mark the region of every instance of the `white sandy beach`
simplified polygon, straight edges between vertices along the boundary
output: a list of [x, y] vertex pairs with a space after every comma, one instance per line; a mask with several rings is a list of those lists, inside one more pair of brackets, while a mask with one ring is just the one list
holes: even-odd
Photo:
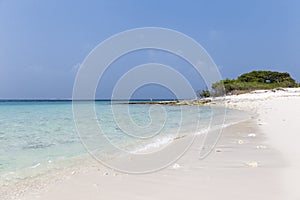
[[186, 1], [166, 0], [103, 0], [81, 1], [29, 0], [0, 0], [0, 200], [300, 200], [300, 0], [221, 1], [197, 0]]
[[[299, 144], [300, 138], [299, 133], [300, 123], [300, 89], [290, 89], [286, 91], [261, 91], [250, 94], [225, 97], [229, 107], [254, 112], [252, 119], [229, 127], [225, 128], [221, 137], [214, 151], [204, 160], [198, 160], [199, 150], [195, 144], [176, 164], [156, 173], [140, 175], [130, 175], [118, 173], [104, 167], [92, 159], [74, 169], [67, 169], [53, 176], [30, 182], [27, 186], [17, 184], [13, 191], [2, 193], [4, 199], [40, 200], [67, 199], [77, 200], [86, 199], [126, 199], [130, 200], [139, 199], [145, 200], [156, 199], [204, 199], [208, 200], [215, 199], [252, 199], [292, 200], [300, 199], [300, 193], [298, 189], [300, 182], [300, 149]], [[171, 144], [176, 147], [185, 139], [178, 139]], [[118, 162], [124, 162], [121, 158]]]

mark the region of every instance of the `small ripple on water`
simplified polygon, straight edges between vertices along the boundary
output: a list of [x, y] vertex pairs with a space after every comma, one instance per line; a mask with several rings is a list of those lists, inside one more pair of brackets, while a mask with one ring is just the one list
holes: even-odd
[[52, 143], [48, 143], [50, 144], [30, 144], [23, 147], [22, 149], [34, 149], [45, 148], [50, 147], [56, 145]]
[[75, 140], [68, 140], [60, 141], [62, 140], [58, 141], [57, 142], [57, 143], [62, 144], [71, 144], [79, 141]]

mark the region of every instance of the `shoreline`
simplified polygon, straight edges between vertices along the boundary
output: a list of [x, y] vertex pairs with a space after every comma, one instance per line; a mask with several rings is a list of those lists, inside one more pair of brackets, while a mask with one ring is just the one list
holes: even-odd
[[[69, 158], [77, 161], [77, 164], [73, 164], [70, 166], [63, 167], [59, 169], [54, 169], [42, 174], [36, 175], [36, 176], [23, 179], [19, 182], [15, 182], [12, 187], [8, 185], [2, 185], [8, 189], [5, 191], [5, 188], [1, 188], [4, 192], [2, 192], [2, 200], [15, 199], [40, 199], [35, 195], [40, 192], [44, 192], [48, 190], [48, 187], [55, 187], [59, 184], [63, 184], [79, 176], [84, 176], [93, 174], [93, 176], [97, 176], [98, 178], [109, 177], [113, 178], [116, 177], [139, 177], [144, 175], [125, 174], [106, 167], [102, 165], [92, 158], [91, 158], [89, 154], [84, 154], [86, 155], [81, 155], [75, 158]], [[188, 163], [187, 165], [183, 164], [186, 161], [180, 161], [180, 164], [176, 163], [162, 170], [172, 171], [177, 172], [177, 164], [179, 171], [183, 166], [187, 167], [200, 168], [207, 168], [202, 166], [193, 166]], [[230, 132], [233, 127], [238, 127], [242, 124], [252, 122], [254, 119], [248, 119], [243, 121], [228, 125], [224, 129]], [[187, 137], [176, 138], [172, 141], [171, 145], [180, 145], [184, 140], [192, 136], [185, 136]], [[247, 161], [235, 164], [234, 168], [240, 168], [247, 167]], [[158, 178], [162, 172], [159, 171], [155, 173], [145, 174], [145, 176], [153, 176]], [[127, 159], [131, 159], [127, 157], [119, 157], [114, 160], [117, 162], [123, 162]], [[194, 155], [188, 155], [191, 153], [187, 153], [190, 160], [190, 156], [195, 156], [195, 152], [200, 150], [193, 146], [191, 149]], [[208, 165], [213, 167], [218, 168], [215, 164], [208, 162], [207, 166]], [[213, 152], [213, 154], [221, 152], [218, 150]], [[195, 137], [204, 137], [200, 134]], [[186, 155], [184, 155], [182, 159], [186, 159]], [[239, 145], [237, 140], [235, 145]], [[61, 200], [66, 198], [65, 195]], [[80, 162], [84, 160], [84, 163]], [[66, 160], [62, 162], [67, 162]]]
[[[24, 194], [30, 193], [38, 188], [39, 189], [46, 187], [50, 184], [54, 182], [59, 182], [64, 181], [68, 179], [74, 175], [82, 172], [90, 168], [97, 168], [97, 171], [102, 170], [104, 174], [108, 173], [105, 171], [110, 171], [110, 173], [118, 174], [122, 174], [122, 173], [106, 167], [102, 165], [89, 155], [89, 153], [85, 153], [77, 156], [51, 162], [52, 166], [53, 167], [43, 166], [49, 163], [39, 163], [31, 167], [29, 167], [20, 171], [25, 171], [29, 169], [38, 169], [42, 171], [39, 173], [25, 177], [15, 178], [11, 180], [4, 180], [1, 185], [0, 192], [2, 199], [14, 199], [18, 198]], [[175, 143], [183, 139], [190, 138], [194, 135], [197, 137], [202, 137], [206, 130], [201, 131], [191, 135], [189, 134], [185, 135], [176, 137], [172, 139], [169, 144]], [[223, 124], [223, 128], [227, 128], [249, 120], [250, 118], [250, 113], [248, 113], [249, 118], [241, 120]], [[154, 151], [162, 147], [156, 146], [149, 149], [145, 149], [132, 151], [132, 152], [141, 154]], [[126, 157], [118, 157], [112, 158], [118, 162], [120, 162], [120, 160], [127, 159]], [[220, 128], [212, 129], [213, 130], [219, 130]], [[40, 169], [41, 166], [44, 169]], [[23, 173], [19, 171], [18, 173]], [[150, 145], [154, 143], [150, 143]]]
[[[274, 123], [274, 113], [287, 109], [294, 105], [300, 105], [300, 90], [290, 94], [285, 91], [269, 92], [246, 94], [226, 97], [227, 106], [231, 108], [251, 111], [257, 113], [252, 119], [225, 128], [220, 140], [211, 155], [202, 161], [197, 159], [199, 149], [193, 146], [182, 158], [173, 165], [157, 173], [144, 175], [134, 175], [122, 174], [106, 168], [92, 160], [87, 160], [88, 164], [80, 167], [81, 169], [61, 171], [61, 179], [47, 184], [43, 183], [35, 184], [36, 189], [30, 188], [15, 197], [10, 196], [6, 199], [44, 199], [96, 199], [100, 196], [106, 199], [116, 199], [120, 198], [127, 199], [181, 199], [188, 193], [192, 199], [199, 199], [200, 196], [206, 199], [220, 198], [225, 199], [251, 199], [255, 198], [262, 199], [297, 199], [297, 186], [300, 179], [292, 181], [295, 176], [300, 178], [297, 168], [300, 164], [297, 154], [299, 150], [295, 145], [292, 150], [282, 143], [283, 136], [279, 135], [275, 136], [271, 133], [281, 131], [281, 123]], [[277, 119], [281, 122], [284, 121], [288, 126], [284, 126], [285, 132], [296, 132], [294, 119], [290, 122], [289, 117], [295, 117], [294, 109], [289, 109], [284, 119]], [[180, 145], [182, 138], [174, 141], [172, 145]], [[291, 105], [284, 104], [287, 100], [292, 101]], [[297, 140], [289, 137], [292, 142]], [[295, 152], [290, 156], [291, 150]]]
[[[272, 159], [268, 159], [269, 156], [276, 157], [277, 161], [281, 160], [280, 156], [274, 151], [269, 146], [266, 142], [264, 135], [254, 138], [247, 136], [252, 132], [258, 132], [255, 128], [250, 130], [246, 133], [241, 132], [246, 127], [252, 127], [255, 122], [255, 118], [229, 127], [224, 129], [224, 133], [214, 151], [206, 159], [202, 160], [197, 159], [199, 149], [194, 146], [178, 161], [166, 169], [150, 174], [139, 175], [123, 174], [104, 167], [98, 163], [93, 161], [87, 165], [72, 171], [69, 169], [60, 173], [64, 176], [58, 180], [35, 189], [31, 189], [22, 195], [18, 199], [26, 199], [30, 200], [39, 199], [81, 199], [84, 197], [90, 199], [97, 199], [100, 195], [104, 199], [116, 199], [120, 198], [129, 199], [146, 199], [152, 195], [153, 199], [181, 199], [184, 195], [181, 193], [176, 193], [176, 188], [182, 190], [183, 193], [192, 195], [196, 200], [200, 194], [207, 198], [220, 198], [229, 197], [232, 191], [228, 192], [225, 184], [231, 183], [231, 188], [238, 192], [236, 195], [243, 195], [248, 189], [244, 188], [240, 188], [240, 181], [238, 177], [243, 173], [248, 172], [243, 179], [243, 184], [247, 185], [258, 190], [268, 182], [272, 190], [281, 188], [279, 178], [272, 172], [268, 172], [270, 168], [273, 169], [274, 164]], [[264, 176], [265, 182], [257, 184], [253, 177], [258, 176]], [[179, 145], [184, 140], [176, 140], [172, 145]], [[251, 151], [255, 151], [263, 154], [258, 157]], [[163, 189], [167, 191], [161, 193], [153, 192]], [[218, 188], [219, 194], [216, 194], [212, 189]], [[263, 194], [261, 190], [260, 193], [253, 196], [259, 197]], [[267, 148], [258, 149], [258, 146], [267, 146]], [[242, 140], [246, 142], [243, 145], [238, 142]], [[233, 132], [240, 131], [238, 136]], [[199, 188], [195, 185], [197, 182], [201, 187]], [[118, 162], [125, 162], [121, 158]], [[267, 198], [268, 193], [262, 195]], [[117, 190], [120, 194], [113, 192]], [[231, 179], [234, 177], [238, 179]]]

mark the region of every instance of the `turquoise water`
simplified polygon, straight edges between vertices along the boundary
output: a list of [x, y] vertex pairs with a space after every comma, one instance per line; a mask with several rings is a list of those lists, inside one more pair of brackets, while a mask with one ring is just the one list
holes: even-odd
[[[33, 171], [44, 166], [55, 166], [56, 161], [63, 160], [87, 153], [87, 151], [82, 144], [80, 138], [87, 144], [110, 156], [117, 156], [117, 154], [111, 146], [117, 146], [122, 150], [135, 152], [149, 148], [156, 147], [175, 138], [184, 134], [193, 134], [195, 129], [195, 123], [200, 122], [197, 128], [198, 133], [208, 128], [212, 117], [218, 117], [222, 118], [223, 108], [215, 109], [213, 113], [209, 107], [202, 107], [198, 110], [195, 106], [166, 106], [144, 105], [129, 105], [129, 110], [127, 108], [128, 105], [119, 104], [119, 101], [115, 106], [119, 112], [117, 116], [113, 116], [110, 101], [97, 101], [95, 104], [96, 118], [91, 117], [87, 117], [81, 122], [87, 133], [79, 135], [76, 129], [72, 111], [72, 101], [2, 101], [0, 104], [0, 173], [1, 179], [8, 179], [20, 176], [19, 172], [25, 169], [31, 169]], [[112, 145], [108, 145], [103, 141], [99, 141], [95, 140], [97, 133], [92, 127], [95, 122], [99, 124], [103, 133], [105, 134]], [[232, 123], [241, 119], [241, 111], [229, 110], [227, 113], [227, 123]], [[128, 120], [124, 115], [129, 111], [132, 121], [136, 126], [129, 125]], [[130, 130], [134, 137], [128, 137], [128, 135], [124, 134], [124, 130]], [[91, 102], [79, 102], [84, 110], [85, 105], [91, 104]], [[182, 110], [184, 110], [184, 121], [182, 118]], [[181, 132], [174, 131], [181, 127]], [[119, 124], [115, 124], [117, 118]]]

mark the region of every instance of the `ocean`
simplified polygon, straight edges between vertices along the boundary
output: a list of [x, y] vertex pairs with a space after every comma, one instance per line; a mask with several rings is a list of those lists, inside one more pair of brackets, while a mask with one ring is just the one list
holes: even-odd
[[[88, 150], [95, 150], [106, 155], [108, 160], [117, 156], [122, 156], [119, 151], [117, 152], [115, 147], [121, 151], [137, 153], [156, 148], [167, 144], [176, 138], [191, 134], [200, 134], [211, 127], [211, 121], [218, 118], [224, 118], [224, 108], [214, 107], [213, 112], [210, 106], [179, 106], [136, 104], [129, 105], [124, 104], [120, 101], [113, 102], [109, 101], [96, 101], [95, 106], [96, 118], [87, 116], [83, 121], [79, 120], [80, 126], [85, 129], [84, 133], [78, 133], [74, 119], [72, 108], [72, 101], [0, 101], [0, 181], [8, 181], [20, 179], [35, 175], [38, 173], [44, 173], [56, 167], [56, 163], [78, 156], [86, 154]], [[246, 113], [241, 111], [226, 109], [226, 120], [225, 124], [218, 124], [220, 127], [236, 123], [250, 116]], [[83, 101], [78, 103], [83, 107], [92, 104], [95, 102]], [[99, 134], [103, 134], [108, 141], [95, 140]], [[93, 129], [94, 123], [98, 124], [102, 132], [100, 133]], [[113, 114], [112, 103], [114, 109], [117, 108], [117, 114]], [[126, 117], [128, 112], [131, 118]]]

